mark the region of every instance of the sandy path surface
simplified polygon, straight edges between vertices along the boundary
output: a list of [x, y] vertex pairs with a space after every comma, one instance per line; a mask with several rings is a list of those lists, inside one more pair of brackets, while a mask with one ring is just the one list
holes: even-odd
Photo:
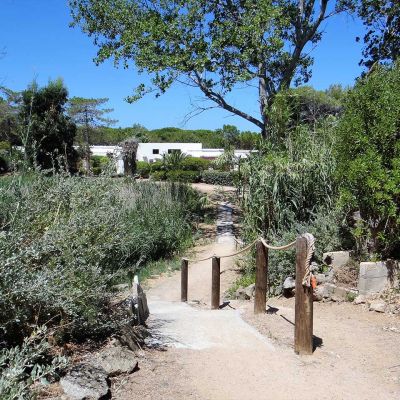
[[[172, 400], [195, 399], [211, 400], [294, 399], [375, 399], [400, 399], [400, 324], [398, 318], [368, 312], [350, 304], [316, 304], [314, 332], [320, 345], [312, 356], [296, 356], [293, 351], [293, 337], [294, 301], [272, 299], [270, 304], [275, 307], [275, 313], [255, 317], [252, 313], [252, 303], [233, 301], [221, 310], [210, 310], [211, 274], [211, 260], [189, 265], [189, 304], [180, 303], [180, 273], [154, 279], [149, 282], [148, 298], [151, 315], [148, 323], [153, 335], [152, 341], [153, 349], [144, 351], [139, 362], [140, 371], [113, 382], [113, 399], [154, 399]], [[197, 258], [214, 254], [222, 255], [234, 252], [235, 246], [225, 228], [223, 237], [209, 245], [197, 248]], [[221, 294], [229, 287], [236, 275], [233, 258], [223, 258], [221, 262]]]

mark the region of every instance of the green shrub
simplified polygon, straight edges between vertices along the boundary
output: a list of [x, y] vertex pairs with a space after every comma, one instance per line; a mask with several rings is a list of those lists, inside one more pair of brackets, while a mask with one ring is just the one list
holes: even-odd
[[179, 182], [192, 183], [199, 182], [200, 180], [200, 172], [196, 171], [180, 170], [172, 170], [167, 172], [166, 176], [169, 181]]
[[207, 171], [203, 171], [201, 175], [201, 181], [205, 183], [210, 184], [224, 186], [231, 186], [235, 184], [237, 177], [237, 173], [235, 172], [208, 170]]
[[167, 179], [167, 172], [165, 171], [159, 170], [161, 171], [152, 171], [150, 177], [152, 180], [157, 181], [163, 181]]
[[362, 219], [353, 232], [358, 243], [360, 252], [367, 252], [371, 255], [375, 253], [385, 257], [400, 257], [400, 142], [399, 137], [400, 115], [400, 62], [391, 67], [378, 66], [364, 78], [359, 80], [353, 89], [349, 93], [346, 100], [344, 114], [337, 129], [338, 139], [336, 150], [338, 161], [338, 169], [337, 176], [340, 183], [340, 202], [347, 208], [349, 215], [355, 211], [359, 211]]
[[137, 161], [136, 166], [136, 174], [140, 176], [142, 178], [149, 178], [151, 169], [151, 164], [147, 162], [143, 161]]
[[32, 399], [36, 398], [35, 394], [30, 389], [31, 384], [49, 382], [58, 377], [59, 371], [67, 366], [67, 361], [65, 357], [60, 356], [52, 357], [49, 351], [50, 347], [46, 339], [46, 328], [43, 327], [33, 332], [30, 337], [25, 338], [22, 344], [9, 349], [4, 349], [0, 350], [0, 398], [3, 400], [28, 399]]
[[109, 170], [112, 164], [113, 165], [115, 164], [114, 163], [109, 157], [105, 156], [100, 156], [94, 155], [92, 156], [91, 157], [91, 168], [94, 175], [99, 175], [103, 172], [105, 172]]
[[179, 166], [181, 170], [198, 171], [202, 171], [206, 170], [210, 167], [211, 161], [203, 158], [197, 157], [187, 157], [181, 162]]
[[126, 270], [140, 269], [149, 261], [171, 256], [188, 246], [192, 239], [191, 222], [201, 206], [200, 200], [195, 191], [182, 184], [168, 183], [137, 182], [129, 180], [116, 180], [102, 175], [94, 179], [58, 175], [51, 177], [33, 175], [28, 179], [21, 179], [17, 176], [0, 180], [0, 274], [3, 280], [0, 289], [0, 341], [9, 345], [21, 343], [24, 337], [29, 336], [34, 326], [47, 323], [51, 326], [58, 326], [56, 337], [58, 341], [100, 338], [113, 332], [126, 316], [110, 306], [110, 283], [114, 275]]
[[3, 157], [0, 153], [0, 174], [2, 174], [6, 172], [8, 172], [9, 168], [8, 163], [5, 157]]

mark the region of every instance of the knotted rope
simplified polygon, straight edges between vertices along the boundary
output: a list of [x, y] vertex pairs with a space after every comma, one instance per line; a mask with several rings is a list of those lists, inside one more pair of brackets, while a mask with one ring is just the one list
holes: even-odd
[[313, 235], [309, 233], [304, 233], [301, 237], [305, 238], [307, 242], [307, 249], [305, 273], [302, 281], [302, 285], [308, 287], [312, 286], [311, 285], [311, 279], [312, 273], [310, 268], [311, 264], [311, 260], [315, 250], [315, 239]]

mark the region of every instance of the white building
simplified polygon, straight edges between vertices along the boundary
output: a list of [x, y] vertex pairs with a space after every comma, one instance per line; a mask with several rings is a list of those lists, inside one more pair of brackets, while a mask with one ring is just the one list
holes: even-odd
[[[162, 159], [163, 155], [177, 151], [181, 152], [189, 156], [210, 159], [214, 159], [223, 154], [224, 149], [203, 149], [202, 143], [139, 143], [137, 154], [137, 161], [144, 161], [153, 162], [159, 159]], [[114, 155], [117, 159], [121, 152], [121, 147], [117, 146], [91, 146], [90, 148], [93, 155], [106, 156], [110, 154]], [[252, 150], [235, 150], [235, 156], [243, 158], [247, 158], [251, 151]]]

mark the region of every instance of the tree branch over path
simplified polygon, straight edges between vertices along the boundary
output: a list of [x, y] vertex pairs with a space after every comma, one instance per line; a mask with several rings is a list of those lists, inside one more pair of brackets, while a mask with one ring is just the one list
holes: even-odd
[[[151, 79], [151, 85], [140, 84], [128, 101], [135, 101], [155, 89], [157, 97], [168, 90], [174, 82], [182, 82], [182, 76], [190, 86], [196, 86], [206, 98], [221, 108], [254, 124], [259, 128], [263, 137], [267, 138], [270, 132], [270, 114], [276, 95], [294, 85], [306, 83], [310, 79], [313, 60], [305, 51], [308, 45], [315, 46], [322, 38], [320, 27], [323, 21], [335, 14], [351, 8], [348, 4], [354, 0], [256, 0], [69, 0], [74, 25], [80, 26], [85, 33], [92, 37], [99, 49], [96, 59], [97, 64], [111, 58], [116, 63], [129, 68], [133, 62], [139, 73], [147, 73]], [[259, 116], [251, 115], [227, 102], [227, 95], [242, 84], [256, 84], [258, 92], [253, 101], [259, 104]]]

